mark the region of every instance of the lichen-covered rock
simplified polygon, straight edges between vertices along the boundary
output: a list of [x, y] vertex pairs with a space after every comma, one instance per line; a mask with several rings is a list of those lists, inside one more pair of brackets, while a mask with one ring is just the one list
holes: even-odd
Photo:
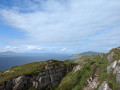
[[50, 78], [50, 77], [51, 76], [48, 75], [40, 77], [38, 81], [39, 81], [39, 83], [45, 87], [49, 84], [51, 83]]
[[116, 80], [119, 84], [120, 82], [120, 73], [117, 73], [116, 76]]
[[114, 51], [113, 53], [112, 51], [108, 56], [107, 60], [109, 61], [107, 62], [111, 62], [111, 61], [115, 55]]
[[113, 72], [113, 74], [117, 74], [118, 71], [120, 71], [120, 67], [118, 66], [117, 65]]
[[[69, 68], [65, 68], [65, 65], [64, 67], [62, 66], [58, 68], [54, 68], [54, 66], [48, 65], [46, 65], [45, 68], [47, 70], [37, 73], [38, 74], [23, 75], [16, 78], [13, 78], [5, 82], [1, 85], [0, 86], [0, 90], [28, 90], [29, 87], [32, 87], [38, 89], [36, 90], [43, 89], [47, 89], [45, 88], [49, 89], [58, 85], [59, 85], [61, 79], [64, 77], [68, 70], [67, 69]], [[48, 61], [51, 63], [54, 61]], [[70, 69], [71, 71], [71, 68]]]
[[116, 80], [119, 84], [120, 82], [120, 68], [119, 63], [114, 70], [114, 72], [112, 73], [116, 74]]
[[74, 70], [74, 73], [80, 70], [81, 68], [81, 66], [79, 65], [77, 65]]
[[25, 88], [24, 86], [24, 82], [20, 82], [16, 84], [15, 85], [13, 88], [13, 90], [21, 90]]
[[54, 73], [56, 74], [50, 74], [51, 82], [53, 82], [59, 80], [58, 73]]
[[92, 76], [88, 78], [86, 84], [88, 85], [82, 89], [84, 90], [95, 90], [97, 87], [99, 83], [98, 78], [98, 74], [97, 69]]
[[116, 68], [117, 62], [117, 60], [113, 62], [107, 67], [107, 73], [109, 73]]
[[49, 74], [54, 73], [55, 73], [55, 70], [49, 70]]
[[33, 87], [38, 88], [38, 82], [37, 81], [33, 81]]
[[114, 69], [115, 69], [115, 68], [117, 64], [117, 60], [112, 63], [111, 64], [111, 68]]
[[119, 59], [117, 64], [120, 68], [120, 61]]
[[110, 73], [111, 71], [111, 67], [109, 66], [107, 66], [107, 73]]
[[116, 75], [116, 80], [119, 84], [120, 82], [120, 60], [116, 61], [118, 60], [115, 61], [108, 66], [107, 69], [107, 73], [110, 73], [112, 71], [114, 72], [112, 73]]
[[13, 88], [11, 88], [13, 85], [11, 80], [9, 80], [6, 84], [6, 90], [11, 90]]
[[29, 78], [25, 76], [21, 76], [13, 80], [15, 81], [14, 84], [15, 84], [13, 88], [13, 90], [20, 90], [26, 88], [28, 83]]
[[52, 83], [53, 88], [54, 87], [60, 84], [58, 83], [60, 82], [56, 81]]
[[40, 77], [43, 76], [48, 75], [48, 71], [43, 71], [45, 72], [40, 72], [38, 76]]
[[53, 66], [46, 65], [45, 67], [48, 71], [49, 70], [53, 69]]
[[109, 86], [105, 80], [98, 89], [99, 90], [111, 90], [113, 89], [109, 88]]

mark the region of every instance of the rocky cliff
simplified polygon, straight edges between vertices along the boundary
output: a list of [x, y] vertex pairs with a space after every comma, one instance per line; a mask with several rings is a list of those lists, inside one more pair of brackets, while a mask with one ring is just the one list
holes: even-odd
[[78, 61], [77, 59], [78, 66], [75, 67], [72, 72], [71, 72], [64, 77], [60, 83], [58, 87], [58, 90], [120, 90], [120, 47], [116, 48], [114, 48], [107, 53], [103, 54], [99, 56], [93, 57], [89, 58], [79, 59], [79, 57], [81, 58], [79, 55], [78, 57]]
[[[4, 79], [6, 75], [15, 74], [16, 70], [19, 66], [18, 67], [14, 67], [11, 69], [10, 70], [1, 72], [0, 81], [1, 85], [0, 86], [0, 90], [27, 90], [31, 88], [38, 89], [36, 90], [44, 89], [48, 89], [53, 88], [59, 85], [60, 82], [63, 77], [69, 72], [70, 72], [75, 64], [71, 61], [65, 61], [63, 62], [61, 61], [50, 60], [45, 62], [40, 63], [41, 67], [36, 67], [36, 70], [32, 71], [31, 73], [27, 73], [27, 75], [25, 72], [21, 72], [24, 73], [22, 75], [18, 74], [17, 76], [5, 79]], [[40, 71], [37, 69], [41, 68], [45, 70]], [[37, 65], [39, 65], [38, 63]], [[27, 66], [29, 66], [28, 64]], [[24, 69], [26, 69], [25, 67]], [[20, 72], [22, 71], [18, 71]], [[7, 73], [9, 74], [6, 74]]]

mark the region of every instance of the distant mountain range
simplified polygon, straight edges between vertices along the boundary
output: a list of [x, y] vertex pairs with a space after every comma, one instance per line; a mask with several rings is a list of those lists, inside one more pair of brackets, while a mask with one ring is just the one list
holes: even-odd
[[95, 52], [91, 51], [87, 51], [89, 52], [85, 52], [78, 54], [73, 54], [72, 56], [77, 59], [79, 58], [80, 59], [92, 58], [98, 56], [99, 56], [104, 53]]
[[16, 53], [11, 51], [7, 51], [5, 52], [0, 52], [0, 56], [8, 56], [19, 55]]
[[96, 55], [103, 54], [103, 53], [91, 51], [86, 51], [88, 52], [84, 52], [79, 54], [72, 54], [75, 55], [91, 55], [89, 56], [93, 55]]
[[47, 56], [48, 57], [55, 56], [60, 55], [58, 56], [63, 55], [67, 55], [69, 54], [56, 53], [18, 53], [10, 51], [5, 51], [7, 52], [0, 52], [0, 56]]
[[102, 54], [104, 53], [100, 53], [91, 51], [85, 52], [78, 54], [74, 54], [70, 55], [66, 54], [54, 53], [18, 53], [10, 51], [5, 51], [7, 52], [0, 52], [0, 56], [39, 56], [50, 57], [61, 56], [65, 55], [66, 56], [72, 56], [73, 58], [71, 59], [75, 59], [79, 58], [80, 59], [89, 58], [101, 55]]
[[101, 54], [102, 54], [102, 53], [90, 51], [86, 52], [84, 52], [77, 55], [96, 55], [94, 56]]

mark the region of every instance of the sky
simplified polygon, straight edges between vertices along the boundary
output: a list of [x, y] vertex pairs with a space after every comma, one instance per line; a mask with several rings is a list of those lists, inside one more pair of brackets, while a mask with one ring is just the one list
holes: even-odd
[[6, 51], [23, 52], [36, 52], [65, 53], [79, 53], [89, 51], [103, 52], [107, 52], [111, 49], [120, 46], [120, 0], [0, 0], [0, 52]]

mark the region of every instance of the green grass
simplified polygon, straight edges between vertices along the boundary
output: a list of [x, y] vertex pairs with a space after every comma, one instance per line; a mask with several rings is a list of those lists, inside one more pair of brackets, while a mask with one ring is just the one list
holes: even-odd
[[[120, 88], [119, 84], [116, 81], [116, 74], [115, 76], [112, 72], [108, 74], [107, 71], [107, 66], [111, 64], [112, 62], [116, 60], [120, 60], [120, 50], [119, 50], [115, 48], [111, 50], [108, 54], [104, 54], [103, 57], [98, 56], [94, 57], [91, 56], [85, 57], [86, 56], [82, 57], [83, 59], [82, 61], [81, 59], [81, 55], [76, 62], [81, 65], [82, 63], [87, 62], [78, 72], [74, 73], [73, 72], [73, 71], [69, 73], [65, 76], [56, 90], [82, 90], [86, 85], [86, 81], [88, 78], [88, 77], [92, 76], [92, 75], [95, 71], [96, 67], [98, 70], [98, 79], [99, 83], [98, 87], [104, 82], [102, 81], [107, 81], [107, 82], [109, 86], [112, 90], [119, 90]], [[116, 54], [111, 61], [111, 62], [110, 64], [107, 60], [108, 55], [113, 51]], [[95, 89], [97, 90], [99, 88]]]
[[73, 66], [79, 65], [76, 63], [74, 62], [76, 61], [66, 60], [64, 61], [63, 61], [68, 71], [69, 70], [73, 68]]
[[37, 62], [27, 64], [19, 66], [14, 67], [9, 70], [9, 72], [3, 71], [0, 72], [0, 74], [3, 76], [0, 76], [0, 84], [1, 84], [6, 81], [12, 78], [13, 78], [23, 75], [31, 75], [36, 74], [43, 71], [46, 71], [45, 66], [47, 65], [54, 66], [54, 69], [57, 69], [61, 67], [67, 67], [65, 68], [72, 66], [70, 65], [74, 64], [74, 62], [68, 60], [66, 61], [62, 62], [64, 61], [55, 61], [51, 63], [49, 61]]
[[78, 60], [83, 60], [92, 59], [99, 56], [103, 55], [103, 53], [91, 52], [84, 52], [86, 53], [76, 54], [72, 56]]
[[45, 64], [41, 62], [34, 62], [36, 63], [24, 64], [26, 65], [17, 66], [13, 68], [10, 69], [9, 72], [5, 72], [5, 71], [1, 73], [0, 73], [2, 76], [0, 78], [0, 84], [3, 83], [3, 82], [8, 80], [9, 79], [23, 75], [34, 74], [39, 72], [45, 70], [44, 66], [45, 68]]
[[[107, 81], [107, 82], [109, 86], [112, 90], [120, 90], [119, 85], [116, 81], [116, 74], [115, 76], [112, 72], [108, 74], [107, 71], [107, 66], [111, 64], [112, 62], [116, 60], [120, 60], [120, 50], [116, 49], [118, 48], [113, 48], [108, 54], [104, 54], [103, 57], [97, 56], [83, 56], [78, 57], [77, 63], [76, 63], [73, 61], [68, 60], [62, 61], [56, 61], [52, 63], [49, 63], [49, 61], [43, 62], [39, 62], [31, 63], [19, 66], [14, 67], [9, 70], [11, 72], [3, 73], [6, 71], [0, 71], [0, 73], [2, 76], [0, 78], [0, 84], [12, 78], [17, 77], [23, 75], [31, 75], [36, 74], [43, 71], [46, 71], [45, 67], [46, 65], [50, 65], [54, 66], [55, 69], [57, 69], [61, 67], [66, 67], [67, 71], [68, 69], [72, 69], [73, 66], [77, 65], [81, 65], [85, 62], [87, 62], [88, 63], [84, 64], [80, 70], [74, 73], [74, 71], [71, 72], [66, 75], [62, 80], [59, 85], [55, 90], [81, 90], [86, 86], [86, 82], [89, 77], [93, 75], [96, 69], [97, 69], [98, 73], [98, 79], [99, 83], [98, 87], [104, 82], [102, 81]], [[107, 60], [108, 55], [112, 52], [114, 52], [116, 54], [113, 58], [110, 63]], [[30, 88], [29, 90], [35, 90], [34, 88]], [[82, 58], [83, 60], [80, 59]]]
[[[116, 75], [112, 74], [114, 73], [112, 72], [108, 74], [107, 71], [107, 66], [111, 63], [108, 63], [107, 59], [108, 55], [105, 56], [101, 59], [99, 61], [100, 65], [98, 73], [99, 77], [100, 84], [99, 85], [104, 81], [108, 81], [107, 82], [109, 86], [112, 90], [119, 90], [119, 85], [116, 81]], [[119, 57], [118, 55], [114, 57], [111, 62], [116, 61], [114, 60], [119, 60], [120, 59], [120, 55]]]
[[27, 90], [38, 90], [35, 88], [31, 87]]
[[65, 76], [56, 90], [82, 90], [83, 87], [86, 86], [86, 80], [92, 75], [95, 70], [95, 68], [98, 66], [96, 65], [94, 60], [90, 60], [86, 61], [89, 62], [85, 64], [81, 69], [82, 70], [80, 70], [75, 73], [74, 72], [74, 71], [71, 72]]

